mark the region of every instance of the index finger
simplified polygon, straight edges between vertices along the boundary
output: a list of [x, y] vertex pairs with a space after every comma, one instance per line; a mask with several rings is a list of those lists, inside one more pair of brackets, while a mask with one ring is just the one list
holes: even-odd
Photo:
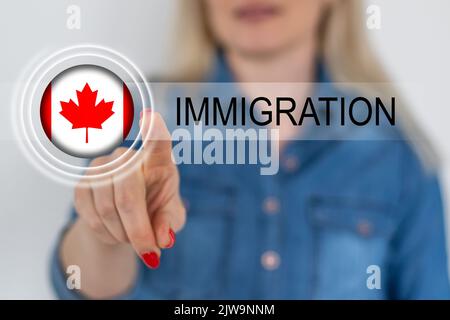
[[145, 160], [145, 166], [150, 167], [162, 165], [166, 165], [172, 163], [172, 142], [170, 133], [160, 113], [145, 108], [141, 115], [141, 119], [140, 124], [144, 149], [146, 155]]
[[114, 184], [114, 196], [117, 209], [126, 233], [133, 247], [138, 254], [148, 267], [156, 269], [159, 265], [160, 256], [161, 252], [157, 244], [152, 225], [147, 213], [146, 198], [146, 192], [143, 172], [139, 170], [135, 170], [124, 175], [116, 176], [113, 178]]

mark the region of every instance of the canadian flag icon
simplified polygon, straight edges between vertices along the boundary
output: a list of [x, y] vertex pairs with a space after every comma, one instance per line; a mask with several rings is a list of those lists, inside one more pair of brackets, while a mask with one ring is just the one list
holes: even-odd
[[65, 70], [53, 79], [44, 92], [41, 100], [40, 113], [42, 127], [46, 135], [54, 145], [64, 152], [76, 157], [89, 158], [108, 153], [121, 144], [126, 138], [132, 126], [134, 114], [133, 100], [127, 85], [115, 74], [104, 68], [91, 65], [82, 65]]

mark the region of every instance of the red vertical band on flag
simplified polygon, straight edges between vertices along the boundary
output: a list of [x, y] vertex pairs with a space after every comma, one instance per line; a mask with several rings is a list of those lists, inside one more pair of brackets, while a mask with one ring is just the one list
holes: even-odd
[[134, 115], [134, 109], [132, 97], [130, 92], [128, 88], [124, 82], [123, 84], [123, 140], [125, 140], [132, 126]]
[[44, 131], [47, 136], [50, 140], [52, 139], [51, 120], [51, 90], [52, 92], [51, 85], [51, 81], [50, 83], [45, 90], [43, 94], [43, 96], [41, 100], [40, 113], [41, 123]]

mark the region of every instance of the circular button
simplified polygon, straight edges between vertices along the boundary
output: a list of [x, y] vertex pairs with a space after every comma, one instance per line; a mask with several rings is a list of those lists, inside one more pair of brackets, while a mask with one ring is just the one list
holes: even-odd
[[263, 209], [265, 213], [270, 214], [274, 214], [279, 212], [280, 206], [278, 199], [277, 199], [274, 197], [270, 197], [266, 198], [263, 205]]
[[42, 96], [40, 110], [41, 125], [48, 139], [58, 148], [67, 154], [81, 158], [92, 158], [106, 154], [123, 143], [131, 129], [134, 117], [134, 106], [130, 91], [124, 81], [112, 72], [102, 67], [91, 65], [80, 65], [69, 68], [57, 75], [47, 86]]
[[366, 220], [362, 220], [358, 222], [357, 226], [357, 230], [360, 235], [365, 236], [370, 236], [372, 233], [373, 229], [372, 224], [368, 221]]
[[299, 161], [297, 157], [293, 156], [289, 156], [284, 160], [283, 165], [286, 171], [291, 172], [292, 172], [296, 171], [299, 167]]
[[261, 263], [264, 268], [265, 269], [269, 271], [275, 270], [279, 267], [280, 263], [280, 258], [278, 253], [274, 251], [265, 251], [261, 257]]

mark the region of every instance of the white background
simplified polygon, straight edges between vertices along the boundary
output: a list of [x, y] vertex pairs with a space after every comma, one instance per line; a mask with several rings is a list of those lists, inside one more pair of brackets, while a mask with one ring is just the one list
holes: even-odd
[[[39, 54], [82, 42], [88, 42], [109, 46], [125, 54], [149, 75], [161, 69], [167, 44], [168, 29], [173, 18], [174, 1], [163, 0], [97, 1], [79, 1], [44, 0], [38, 1], [10, 0], [0, 3], [0, 38], [2, 43], [0, 53], [0, 255], [0, 298], [54, 298], [48, 276], [49, 255], [57, 233], [67, 217], [72, 194], [70, 189], [60, 185], [39, 173], [21, 153], [13, 136], [11, 123], [12, 97], [19, 76], [26, 66]], [[422, 125], [438, 146], [444, 161], [443, 177], [446, 197], [450, 199], [450, 144], [449, 111], [450, 37], [450, 2], [446, 0], [374, 0], [366, 2], [381, 5], [382, 29], [369, 32], [381, 56], [386, 68], [394, 80], [401, 83], [409, 83], [404, 92], [411, 104], [412, 111], [421, 119]], [[69, 4], [78, 4], [82, 11], [81, 30], [73, 31], [66, 29], [66, 9]], [[426, 96], [428, 103], [417, 103]], [[412, 89], [419, 86], [421, 90]]]

